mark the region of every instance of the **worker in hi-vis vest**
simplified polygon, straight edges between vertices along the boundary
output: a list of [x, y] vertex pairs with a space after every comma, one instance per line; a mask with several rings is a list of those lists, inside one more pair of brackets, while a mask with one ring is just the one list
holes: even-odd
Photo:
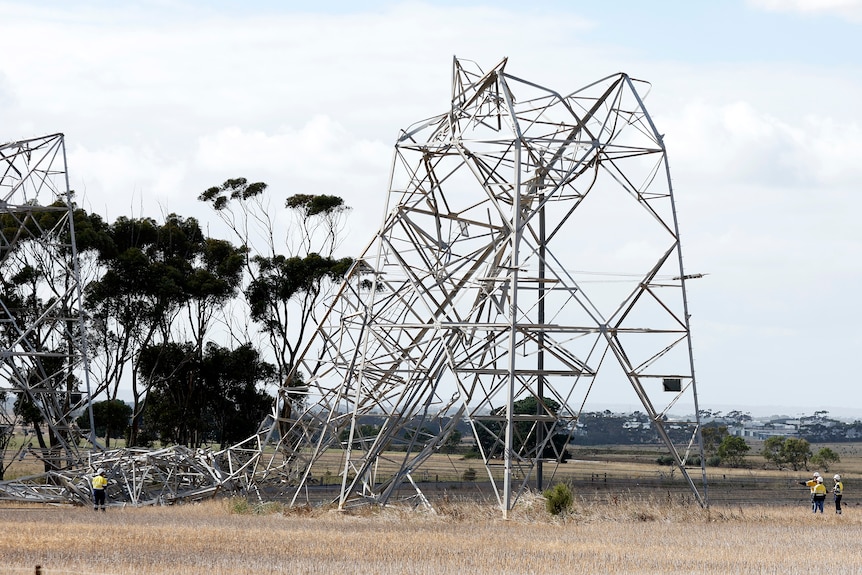
[[106, 509], [106, 497], [105, 490], [108, 484], [108, 481], [105, 476], [105, 472], [103, 469], [99, 469], [92, 480], [92, 484], [94, 507], [94, 512], [100, 509], [104, 512]]
[[817, 484], [817, 479], [821, 477], [819, 473], [815, 471], [811, 479], [807, 481], [803, 481], [799, 482], [799, 484], [808, 486], [810, 490], [810, 498], [812, 510], [816, 510], [814, 502], [814, 494], [815, 488]]
[[833, 478], [834, 482], [832, 492], [834, 496], [835, 505], [835, 509], [837, 514], [842, 514], [841, 502], [844, 490], [843, 483], [839, 474], [835, 474]]
[[823, 482], [823, 478], [818, 476], [813, 494], [814, 510], [813, 510], [815, 514], [818, 510], [822, 514], [824, 511], [824, 503], [827, 493], [827, 489]]

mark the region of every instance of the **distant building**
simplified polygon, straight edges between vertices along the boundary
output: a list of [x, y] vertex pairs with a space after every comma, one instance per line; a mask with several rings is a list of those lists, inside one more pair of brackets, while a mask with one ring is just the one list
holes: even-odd
[[771, 437], [777, 436], [788, 437], [799, 437], [799, 420], [786, 420], [784, 421], [751, 421], [738, 425], [728, 426], [728, 432], [730, 435], [757, 440], [765, 440]]

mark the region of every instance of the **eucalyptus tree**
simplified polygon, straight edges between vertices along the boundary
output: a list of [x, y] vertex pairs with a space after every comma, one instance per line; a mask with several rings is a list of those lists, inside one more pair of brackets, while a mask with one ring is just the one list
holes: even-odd
[[106, 270], [100, 279], [89, 284], [86, 291], [87, 304], [91, 312], [91, 329], [102, 353], [105, 382], [110, 399], [115, 399], [128, 365], [132, 366], [130, 375], [134, 414], [129, 443], [136, 444], [138, 428], [152, 376], [141, 372], [140, 353], [150, 348], [161, 350], [170, 342], [190, 342], [187, 352], [199, 360], [216, 313], [236, 294], [241, 281], [245, 256], [243, 248], [237, 248], [226, 241], [206, 237], [196, 219], [170, 214], [162, 225], [150, 218], [133, 219], [121, 217], [110, 228], [112, 243], [102, 250], [100, 261]]
[[272, 401], [263, 388], [272, 380], [274, 373], [273, 366], [262, 360], [257, 350], [247, 343], [230, 350], [212, 342], [207, 343], [202, 354], [196, 354], [192, 342], [168, 342], [161, 345], [149, 347], [142, 352], [140, 360], [142, 369], [149, 381], [150, 392], [145, 412], [145, 423], [154, 436], [163, 442], [199, 447], [206, 443], [218, 443], [222, 445], [246, 438], [254, 432], [270, 407]]
[[[544, 422], [524, 421], [516, 421], [513, 430], [513, 450], [521, 457], [534, 457], [541, 447], [541, 457], [565, 462], [570, 455], [566, 447], [571, 436], [571, 431], [558, 421], [550, 425]], [[506, 407], [502, 406], [493, 409], [476, 427], [477, 438], [486, 460], [503, 456], [505, 445], [505, 419]], [[540, 403], [536, 397], [530, 396], [513, 403], [513, 413], [521, 415], [533, 415], [539, 412], [554, 416], [561, 407], [556, 400], [545, 397]], [[539, 445], [540, 439], [544, 443]]]
[[[133, 412], [132, 407], [120, 399], [111, 399], [92, 403], [92, 407], [96, 436], [105, 438], [105, 447], [110, 448], [111, 439], [122, 438], [128, 428], [128, 424]], [[78, 424], [82, 427], [89, 425], [89, 419], [85, 413], [78, 418]]]
[[[209, 203], [229, 229], [248, 250], [247, 281], [244, 291], [251, 318], [267, 338], [279, 381], [284, 381], [291, 370], [309, 329], [315, 321], [315, 313], [322, 296], [342, 278], [354, 261], [349, 257], [334, 257], [342, 238], [344, 218], [350, 209], [338, 196], [298, 194], [289, 197], [283, 202], [291, 223], [285, 229], [279, 227], [279, 218], [271, 207], [266, 184], [261, 182], [250, 183], [244, 178], [234, 178], [203, 192], [197, 199]], [[303, 374], [296, 374], [296, 381], [299, 386]]]
[[183, 297], [180, 286], [182, 271], [175, 268], [159, 254], [160, 226], [152, 218], [134, 218], [120, 217], [110, 227], [111, 243], [100, 252], [100, 261], [105, 270], [101, 278], [88, 284], [84, 294], [90, 317], [91, 341], [96, 349], [95, 361], [102, 366], [102, 379], [99, 389], [104, 389], [109, 399], [116, 399], [119, 390], [125, 379], [126, 370], [131, 367], [129, 377], [133, 399], [134, 416], [130, 444], [136, 444], [138, 424], [146, 388], [139, 385], [138, 372], [134, 367], [138, 354], [161, 334], [167, 333]]

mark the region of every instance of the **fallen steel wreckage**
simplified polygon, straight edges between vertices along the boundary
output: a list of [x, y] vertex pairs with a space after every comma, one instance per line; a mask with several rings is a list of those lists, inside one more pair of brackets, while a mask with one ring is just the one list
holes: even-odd
[[[19, 324], [7, 308], [4, 328], [21, 333], [5, 351], [3, 367], [12, 389], [39, 404], [58, 442], [38, 457], [53, 461], [51, 472], [0, 483], [0, 499], [85, 504], [90, 500], [89, 480], [99, 467], [109, 471], [109, 501], [133, 505], [162, 504], [235, 492], [264, 498], [274, 493], [294, 504], [305, 503], [319, 483], [312, 470], [325, 453], [336, 453], [337, 482], [327, 493], [339, 507], [404, 500], [429, 505], [414, 474], [446, 441], [460, 421], [468, 421], [499, 505], [505, 514], [536, 478], [559, 465], [591, 391], [616, 378], [630, 386], [698, 503], [708, 504], [679, 233], [664, 142], [644, 107], [640, 91], [647, 85], [621, 73], [601, 79], [566, 96], [508, 74], [505, 59], [485, 73], [470, 61], [454, 59], [450, 110], [403, 130], [396, 143], [384, 224], [345, 278], [257, 434], [226, 449], [102, 449], [73, 425], [72, 416], [88, 408], [86, 344], [70, 318], [81, 318], [77, 266], [71, 217], [60, 208], [69, 201], [62, 134], [2, 145], [4, 214], [18, 225], [18, 239], [39, 219], [39, 193], [53, 192], [57, 231], [39, 238], [72, 238], [71, 246], [41, 246], [72, 279], [55, 311], [42, 317], [39, 328], [73, 344], [63, 362], [83, 371], [87, 394], [68, 394], [24, 335], [35, 326]], [[602, 269], [593, 245], [629, 241], [651, 246], [649, 255], [627, 263], [631, 281], [595, 289], [577, 270]], [[627, 212], [638, 225], [597, 223], [610, 212], [613, 219]], [[520, 400], [534, 399], [535, 412], [517, 414], [513, 406]], [[668, 424], [671, 407], [692, 416]], [[371, 415], [380, 425], [361, 425]]]

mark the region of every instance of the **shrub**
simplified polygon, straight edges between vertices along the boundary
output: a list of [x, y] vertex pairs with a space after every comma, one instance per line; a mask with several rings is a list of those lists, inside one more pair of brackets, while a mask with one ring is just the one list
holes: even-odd
[[228, 510], [231, 514], [244, 515], [269, 515], [284, 512], [284, 505], [277, 502], [262, 502], [254, 504], [250, 502], [246, 499], [241, 497], [231, 497], [227, 502]]
[[553, 515], [559, 515], [566, 512], [571, 508], [573, 501], [573, 495], [569, 486], [563, 483], [558, 483], [550, 489], [543, 492], [545, 499], [546, 510]]
[[834, 463], [840, 462], [840, 456], [834, 451], [827, 447], [823, 447], [811, 459], [812, 463], [823, 468], [827, 473], [831, 464]]
[[475, 481], [477, 477], [477, 473], [475, 469], [470, 467], [463, 472], [461, 477], [463, 481]]
[[231, 514], [248, 514], [252, 512], [252, 507], [248, 500], [244, 498], [240, 497], [231, 497], [228, 501], [228, 509]]
[[713, 467], [715, 467], [720, 466], [721, 462], [722, 461], [720, 456], [716, 455], [712, 456], [710, 456], [707, 460], [707, 465]]
[[718, 448], [717, 455], [731, 467], [743, 467], [745, 464], [745, 454], [751, 449], [742, 437], [734, 436], [726, 436]]

